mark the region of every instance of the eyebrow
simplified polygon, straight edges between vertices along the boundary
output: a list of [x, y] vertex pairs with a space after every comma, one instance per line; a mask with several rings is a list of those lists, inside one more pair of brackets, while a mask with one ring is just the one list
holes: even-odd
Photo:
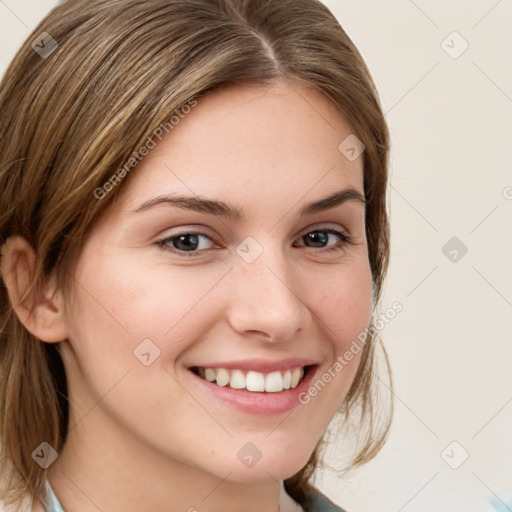
[[[198, 196], [189, 196], [174, 195], [170, 196], [159, 196], [144, 203], [135, 210], [130, 210], [131, 213], [136, 213], [148, 210], [156, 205], [162, 204], [166, 204], [180, 208], [214, 215], [218, 215], [236, 221], [244, 221], [245, 217], [241, 210], [222, 201], [209, 200]], [[299, 216], [302, 217], [328, 210], [341, 205], [349, 201], [356, 201], [366, 206], [366, 200], [361, 192], [353, 188], [345, 188], [319, 200], [304, 205], [299, 212]]]

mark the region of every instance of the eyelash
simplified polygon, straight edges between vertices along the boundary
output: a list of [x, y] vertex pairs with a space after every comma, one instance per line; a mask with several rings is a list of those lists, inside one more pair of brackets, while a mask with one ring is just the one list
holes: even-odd
[[[167, 243], [184, 235], [203, 236], [215, 243], [209, 236], [204, 233], [196, 231], [185, 231], [166, 238], [156, 243], [162, 250], [171, 252], [186, 257], [193, 257], [202, 252], [209, 249], [187, 251], [180, 250], [170, 246]], [[327, 228], [325, 229], [315, 229], [306, 233], [299, 238], [301, 239], [312, 233], [318, 233], [318, 232], [337, 235], [340, 239], [340, 242], [327, 248], [318, 248], [319, 251], [329, 253], [338, 251], [344, 249], [346, 245], [353, 244], [355, 238], [341, 231], [331, 228]], [[315, 249], [315, 247], [308, 247], [311, 249]]]

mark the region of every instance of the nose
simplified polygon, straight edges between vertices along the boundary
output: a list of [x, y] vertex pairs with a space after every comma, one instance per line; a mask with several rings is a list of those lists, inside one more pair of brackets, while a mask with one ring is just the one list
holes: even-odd
[[232, 328], [244, 337], [261, 336], [264, 340], [278, 342], [293, 338], [300, 329], [304, 329], [311, 320], [311, 313], [304, 298], [300, 296], [299, 277], [295, 275], [290, 265], [282, 254], [271, 255], [267, 248], [260, 257], [255, 261], [248, 263], [240, 259], [236, 264], [231, 276], [232, 282], [230, 288], [230, 306], [228, 310], [228, 319]]

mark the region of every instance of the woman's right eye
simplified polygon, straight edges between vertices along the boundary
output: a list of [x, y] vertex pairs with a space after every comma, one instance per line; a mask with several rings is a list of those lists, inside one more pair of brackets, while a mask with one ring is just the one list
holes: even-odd
[[215, 246], [211, 238], [203, 233], [195, 232], [184, 232], [167, 238], [156, 243], [158, 246], [164, 250], [180, 254], [188, 257], [193, 256], [199, 252], [206, 250], [212, 247], [205, 247], [209, 243], [204, 241], [211, 241], [211, 246]]

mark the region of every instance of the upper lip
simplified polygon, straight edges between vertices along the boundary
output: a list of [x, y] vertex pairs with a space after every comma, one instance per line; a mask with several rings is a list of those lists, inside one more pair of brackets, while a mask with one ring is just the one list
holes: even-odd
[[250, 359], [235, 361], [226, 361], [197, 364], [189, 367], [189, 369], [200, 367], [203, 368], [214, 368], [237, 369], [249, 371], [255, 371], [263, 373], [270, 373], [276, 371], [284, 371], [298, 367], [302, 367], [319, 364], [316, 360], [304, 358], [289, 358], [276, 361], [277, 360], [254, 359]]

